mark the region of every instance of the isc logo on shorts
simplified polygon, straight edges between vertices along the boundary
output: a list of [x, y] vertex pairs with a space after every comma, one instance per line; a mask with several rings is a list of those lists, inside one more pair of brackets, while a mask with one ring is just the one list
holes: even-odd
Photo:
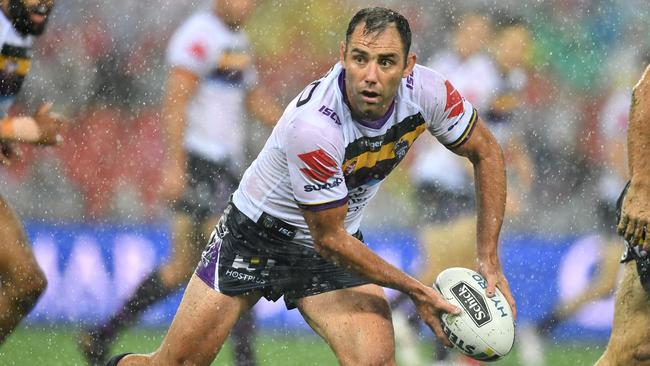
[[452, 294], [459, 302], [462, 307], [466, 310], [477, 327], [480, 327], [491, 321], [491, 316], [487, 307], [487, 305], [484, 301], [482, 296], [474, 289], [464, 282], [460, 282], [451, 288]]

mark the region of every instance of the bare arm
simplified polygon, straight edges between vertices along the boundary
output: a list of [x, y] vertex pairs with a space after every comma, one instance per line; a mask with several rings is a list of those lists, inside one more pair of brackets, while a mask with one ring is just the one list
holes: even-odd
[[621, 219], [618, 226], [618, 232], [626, 238], [632, 244], [643, 244], [646, 249], [650, 249], [650, 235], [646, 235], [645, 231], [650, 219], [650, 161], [647, 157], [647, 152], [650, 147], [650, 65], [645, 71], [640, 80], [634, 88], [628, 128], [628, 161], [631, 180], [630, 185], [622, 206]]
[[510, 292], [507, 280], [503, 274], [498, 254], [499, 237], [504, 215], [506, 195], [506, 181], [504, 157], [501, 149], [493, 136], [485, 126], [483, 122], [479, 117], [473, 134], [467, 142], [453, 151], [458, 154], [467, 157], [471, 162], [474, 168], [474, 174], [477, 202], [477, 249], [479, 270], [486, 278], [488, 282], [487, 294], [492, 297], [497, 285], [508, 301], [513, 311], [513, 315], [516, 315], [515, 301]]
[[41, 145], [53, 145], [62, 141], [61, 135], [65, 130], [65, 123], [62, 117], [49, 111], [53, 105], [50, 103], [45, 103], [39, 107], [38, 111], [32, 116], [21, 116], [7, 117], [0, 121], [0, 140], [10, 142], [20, 142]]
[[62, 117], [54, 113], [50, 112], [51, 103], [44, 103], [33, 116], [22, 116], [6, 117], [0, 121], [0, 165], [10, 165], [10, 159], [14, 156], [12, 145], [13, 142], [27, 143], [38, 145], [56, 145], [63, 141], [63, 135], [67, 129], [67, 125]]
[[478, 254], [480, 258], [497, 257], [498, 242], [504, 214], [506, 194], [506, 181], [504, 160], [502, 151], [495, 139], [479, 118], [473, 134], [465, 144], [454, 150], [457, 154], [467, 157], [471, 162], [474, 168], [474, 174], [477, 202], [477, 236]]
[[249, 91], [246, 100], [246, 105], [247, 109], [255, 119], [267, 126], [272, 127], [275, 125], [282, 114], [282, 110], [272, 95], [264, 88], [258, 86]]
[[183, 146], [183, 138], [186, 124], [185, 117], [187, 106], [198, 87], [199, 77], [187, 70], [177, 67], [173, 67], [170, 72], [164, 99], [163, 112], [163, 120], [165, 131], [164, 135], [166, 148], [165, 157], [166, 161], [163, 179], [163, 194], [167, 199], [174, 200], [180, 196], [184, 188], [184, 181], [186, 158]]
[[425, 285], [388, 263], [376, 254], [360, 241], [345, 231], [343, 221], [347, 212], [347, 204], [336, 208], [316, 212], [302, 211], [314, 240], [315, 250], [324, 257], [336, 264], [352, 271], [378, 285], [395, 289], [408, 294], [417, 306], [418, 312], [422, 318], [434, 331], [441, 340], [450, 345], [444, 334], [438, 317], [441, 311], [446, 312], [459, 313], [458, 309], [444, 301], [440, 295], [431, 287]]

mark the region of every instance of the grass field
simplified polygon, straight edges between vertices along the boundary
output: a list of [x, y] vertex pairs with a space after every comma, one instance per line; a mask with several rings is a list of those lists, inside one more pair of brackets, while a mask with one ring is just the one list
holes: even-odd
[[[74, 340], [75, 330], [71, 328], [28, 328], [22, 327], [0, 349], [0, 365], [6, 366], [13, 365], [45, 365], [52, 366], [85, 365], [78, 351]], [[260, 365], [304, 366], [311, 365], [336, 365], [336, 361], [326, 344], [313, 334], [296, 334], [292, 335], [265, 333], [259, 336], [257, 343], [257, 354]], [[572, 366], [593, 365], [602, 352], [602, 345], [582, 344], [570, 344], [550, 346], [547, 355], [547, 364], [551, 366]], [[132, 352], [150, 352], [158, 346], [163, 336], [163, 330], [136, 328], [124, 334], [118, 341], [113, 353]], [[231, 351], [228, 344], [212, 365], [231, 365]], [[507, 366], [524, 365], [517, 360], [516, 349], [506, 359], [489, 365]], [[429, 346], [423, 341], [421, 348], [423, 355], [428, 354]]]

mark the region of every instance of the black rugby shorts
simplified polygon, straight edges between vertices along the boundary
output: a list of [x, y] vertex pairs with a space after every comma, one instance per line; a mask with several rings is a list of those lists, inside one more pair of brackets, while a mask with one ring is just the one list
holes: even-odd
[[188, 153], [187, 158], [186, 187], [181, 200], [174, 207], [175, 211], [186, 213], [196, 220], [203, 220], [220, 214], [226, 206], [230, 195], [235, 191], [238, 185], [238, 180], [236, 176], [226, 164], [219, 163], [204, 159], [198, 156]]
[[[209, 240], [195, 273], [208, 285], [219, 292], [231, 296], [243, 295], [255, 291], [260, 291], [265, 298], [271, 301], [277, 301], [283, 295], [288, 310], [296, 307], [296, 299], [335, 290], [367, 284], [370, 282], [326, 260], [312, 248], [302, 246], [291, 241], [251, 220], [230, 203], [226, 209]], [[360, 231], [354, 236], [363, 241]]]

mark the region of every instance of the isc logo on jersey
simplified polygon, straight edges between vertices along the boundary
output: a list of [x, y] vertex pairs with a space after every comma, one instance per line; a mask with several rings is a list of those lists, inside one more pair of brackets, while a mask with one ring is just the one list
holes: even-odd
[[310, 184], [304, 185], [304, 191], [308, 192], [332, 189], [343, 183], [343, 179], [337, 177], [332, 182], [328, 181], [338, 172], [338, 165], [334, 159], [322, 149], [321, 149], [298, 155], [298, 157], [305, 163], [306, 167], [300, 169], [300, 171], [312, 180], [314, 180], [316, 184]]
[[456, 267], [447, 269], [439, 274], [435, 285], [447, 301], [459, 307], [463, 310], [459, 315], [442, 314], [441, 318], [443, 325], [443, 329], [449, 340], [464, 354], [481, 361], [495, 361], [509, 353], [514, 343], [514, 322], [511, 310], [502, 293], [497, 289], [495, 297], [489, 298], [484, 294], [488, 284], [481, 275], [469, 269]]

